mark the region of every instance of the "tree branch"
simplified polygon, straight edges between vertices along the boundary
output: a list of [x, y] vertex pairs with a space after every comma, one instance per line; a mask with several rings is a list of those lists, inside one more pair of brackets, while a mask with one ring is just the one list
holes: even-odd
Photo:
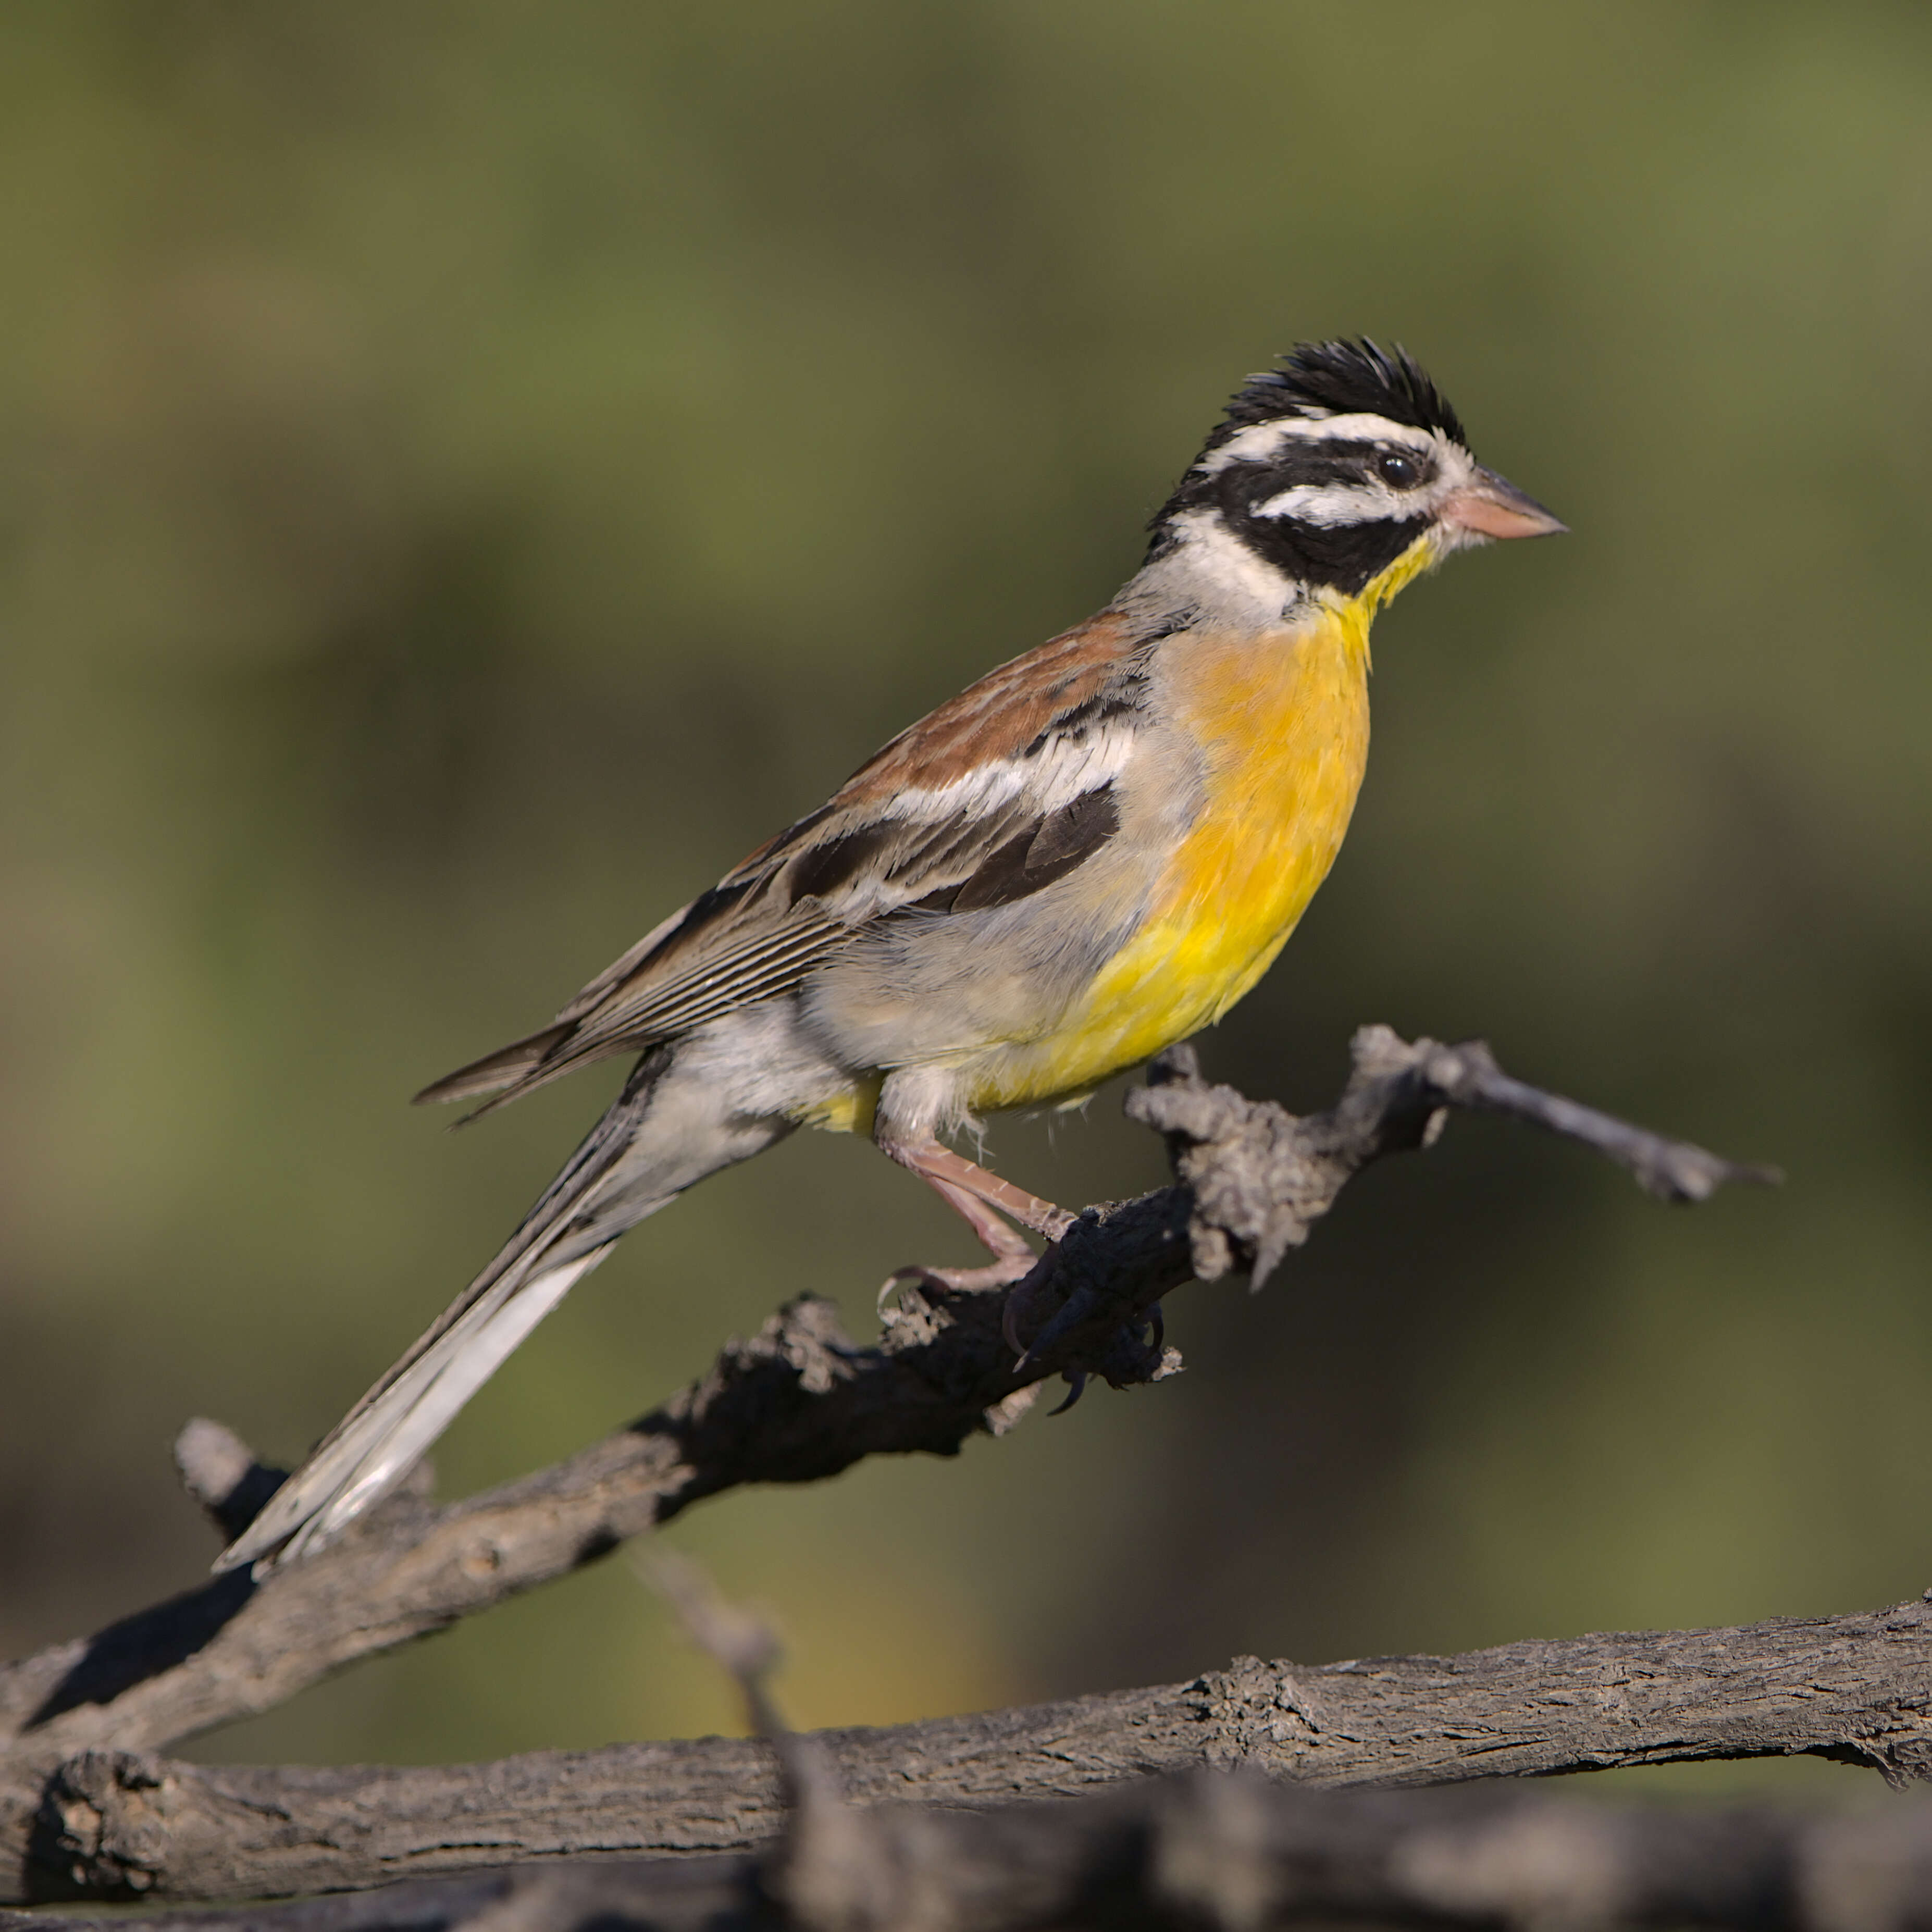
[[[0, 1671], [0, 1895], [20, 1896], [28, 1836], [57, 1768], [98, 1750], [139, 1753], [271, 1708], [328, 1674], [577, 1568], [701, 1499], [744, 1484], [814, 1481], [877, 1453], [956, 1454], [970, 1436], [1010, 1427], [1048, 1377], [1099, 1376], [1118, 1388], [1160, 1378], [1179, 1365], [1148, 1322], [1162, 1297], [1187, 1280], [1247, 1269], [1262, 1279], [1328, 1209], [1348, 1178], [1376, 1158], [1427, 1144], [1450, 1108], [1508, 1111], [1606, 1152], [1657, 1191], [1700, 1198], [1721, 1181], [1768, 1178], [1526, 1087], [1502, 1075], [1484, 1046], [1402, 1042], [1384, 1028], [1357, 1035], [1354, 1072], [1335, 1108], [1302, 1119], [1202, 1081], [1186, 1049], [1164, 1055], [1128, 1108], [1166, 1136], [1181, 1184], [1083, 1213], [1010, 1312], [1000, 1295], [905, 1288], [874, 1346], [847, 1340], [829, 1303], [808, 1298], [788, 1305], [752, 1341], [730, 1345], [706, 1377], [635, 1424], [550, 1469], [447, 1508], [405, 1492], [332, 1547], [260, 1580], [230, 1572], [179, 1598]], [[232, 1441], [203, 1426], [179, 1449], [185, 1479], [226, 1529], [270, 1491], [274, 1478]], [[1002, 1339], [1010, 1313], [1033, 1339], [1022, 1361]]]
[[[1880, 1612], [1689, 1632], [1613, 1634], [1514, 1644], [1459, 1656], [1360, 1659], [1313, 1667], [1244, 1659], [1189, 1682], [898, 1726], [815, 1733], [850, 1802], [864, 1807], [905, 1798], [974, 1808], [1018, 1798], [1069, 1797], [1154, 1773], [1240, 1766], [1306, 1786], [1401, 1787], [1704, 1760], [1807, 1754], [1873, 1767], [1895, 1784], [1932, 1778], [1932, 1604], [1921, 1600]], [[202, 1766], [116, 1750], [87, 1753], [58, 1767], [25, 1832], [9, 1827], [0, 1898], [244, 1898], [376, 1884], [400, 1877], [590, 1852], [691, 1855], [757, 1846], [781, 1832], [785, 1810], [771, 1754], [754, 1738], [712, 1738], [529, 1754], [485, 1765], [424, 1768]]]
[[[975, 1815], [898, 1804], [844, 1816], [849, 1875], [802, 1898], [782, 1879], [816, 1850], [810, 1835], [766, 1855], [676, 1861], [578, 1862], [486, 1877], [413, 1882], [366, 1893], [220, 1914], [166, 1912], [142, 1918], [153, 1932], [439, 1932], [463, 1925], [495, 1932], [796, 1928], [796, 1932], [1024, 1932], [1043, 1927], [1156, 1932], [1342, 1922], [1490, 1932], [1497, 1926], [1734, 1928], [1739, 1932], [1909, 1932], [1932, 1922], [1932, 1822], [1921, 1806], [1822, 1821], [1760, 1810], [1669, 1810], [1586, 1806], [1531, 1793], [1333, 1795], [1270, 1785], [1258, 1778], [1197, 1773], [1064, 1805], [1009, 1805]], [[0, 1932], [50, 1932], [55, 1922], [37, 1915], [3, 1913]], [[63, 1917], [60, 1932], [124, 1923]]]

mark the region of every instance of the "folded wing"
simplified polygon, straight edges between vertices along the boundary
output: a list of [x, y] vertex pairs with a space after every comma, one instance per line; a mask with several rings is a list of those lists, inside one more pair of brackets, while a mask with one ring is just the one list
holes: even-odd
[[652, 931], [580, 992], [549, 1026], [440, 1080], [416, 1096], [420, 1102], [495, 1096], [485, 1112], [586, 1063], [679, 1036], [739, 1008], [782, 994], [880, 921], [909, 914], [953, 915], [1010, 902], [1045, 889], [1092, 857], [1120, 828], [1114, 784], [1134, 746], [1142, 674], [1121, 620], [1108, 613], [996, 670], [885, 747], [823, 807], [752, 854], [717, 885]]

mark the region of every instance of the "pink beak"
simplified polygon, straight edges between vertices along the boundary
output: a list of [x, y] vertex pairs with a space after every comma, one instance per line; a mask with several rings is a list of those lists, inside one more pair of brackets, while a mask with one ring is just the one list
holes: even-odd
[[1478, 466], [1473, 480], [1451, 494], [1445, 502], [1440, 519], [1443, 523], [1485, 538], [1502, 539], [1532, 537], [1564, 532], [1568, 527], [1508, 481], [1491, 470]]

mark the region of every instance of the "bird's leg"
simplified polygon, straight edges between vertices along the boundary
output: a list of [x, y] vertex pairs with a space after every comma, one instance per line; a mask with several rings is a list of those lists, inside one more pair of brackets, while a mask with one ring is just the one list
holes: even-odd
[[924, 1281], [954, 1289], [988, 1288], [1006, 1286], [1025, 1278], [1036, 1263], [1034, 1252], [1004, 1217], [1008, 1216], [1052, 1239], [1057, 1239], [1076, 1217], [984, 1169], [928, 1136], [908, 1142], [881, 1137], [877, 1143], [889, 1158], [920, 1176], [965, 1220], [994, 1258], [990, 1264], [978, 1269], [940, 1269], [915, 1267], [896, 1270], [887, 1285], [889, 1289], [903, 1280]]
[[908, 1280], [956, 1290], [970, 1291], [1003, 1287], [1024, 1278], [1035, 1264], [1035, 1254], [1020, 1234], [986, 1203], [954, 1185], [928, 1174], [925, 1177], [937, 1193], [965, 1220], [994, 1259], [988, 1264], [977, 1268], [939, 1268], [916, 1265], [896, 1270], [887, 1286], [892, 1288]]
[[1057, 1240], [1077, 1218], [1056, 1204], [1033, 1195], [966, 1159], [929, 1136], [914, 1141], [880, 1138], [878, 1144], [889, 1157], [929, 1180], [986, 1238], [973, 1214], [952, 1196], [958, 1192], [989, 1206], [1052, 1240]]

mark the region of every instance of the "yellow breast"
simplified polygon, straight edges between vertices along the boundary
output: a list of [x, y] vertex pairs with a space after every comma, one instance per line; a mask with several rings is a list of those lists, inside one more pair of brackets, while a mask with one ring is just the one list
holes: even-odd
[[1346, 832], [1364, 772], [1368, 740], [1368, 631], [1378, 595], [1328, 610], [1318, 620], [1265, 633], [1198, 633], [1168, 641], [1179, 652], [1170, 687], [1184, 727], [1199, 746], [1205, 767], [1204, 807], [1159, 880], [1148, 917], [1129, 945], [1101, 972], [1077, 1009], [1050, 1037], [1004, 1056], [993, 1082], [971, 1100], [976, 1109], [1042, 1104], [1078, 1094], [1214, 1021], [1252, 988], [1280, 950], [1332, 865]]

